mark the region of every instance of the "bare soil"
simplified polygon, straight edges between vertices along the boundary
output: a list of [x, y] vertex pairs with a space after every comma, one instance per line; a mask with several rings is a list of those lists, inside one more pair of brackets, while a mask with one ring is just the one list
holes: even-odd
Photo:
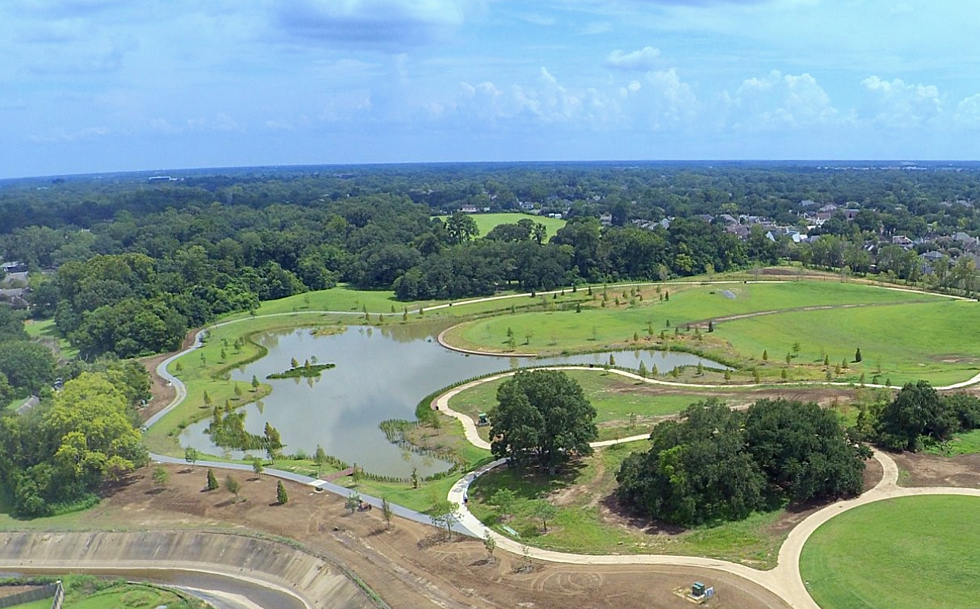
[[904, 472], [899, 478], [900, 485], [908, 487], [954, 487], [975, 488], [980, 487], [980, 454], [962, 455], [950, 458], [935, 455], [905, 452], [891, 454], [898, 467], [900, 472]]
[[223, 489], [204, 493], [206, 470], [200, 467], [166, 466], [172, 475], [166, 489], [153, 483], [149, 468], [137, 472], [126, 484], [115, 489], [102, 504], [85, 514], [83, 526], [146, 529], [174, 527], [213, 527], [241, 529], [295, 539], [314, 551], [334, 557], [355, 572], [390, 605], [401, 608], [517, 608], [566, 609], [570, 607], [622, 609], [632, 607], [675, 609], [690, 608], [690, 602], [672, 593], [698, 580], [714, 586], [718, 594], [708, 607], [783, 608], [787, 605], [766, 590], [732, 575], [708, 570], [639, 566], [582, 566], [533, 562], [533, 570], [515, 574], [523, 559], [498, 551], [490, 562], [481, 541], [460, 537], [451, 542], [441, 541], [434, 528], [395, 518], [392, 530], [386, 530], [379, 510], [348, 515], [340, 498], [327, 493], [316, 493], [308, 486], [285, 481], [290, 500], [286, 506], [274, 505], [277, 481], [269, 476], [238, 474], [242, 487], [240, 502]]

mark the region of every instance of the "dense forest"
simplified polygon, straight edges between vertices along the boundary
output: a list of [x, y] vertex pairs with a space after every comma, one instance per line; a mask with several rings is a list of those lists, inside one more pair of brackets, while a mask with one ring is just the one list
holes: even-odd
[[[30, 314], [38, 318], [55, 317], [59, 330], [89, 359], [108, 352], [123, 357], [174, 349], [186, 330], [225, 313], [255, 309], [259, 302], [344, 283], [367, 289], [393, 289], [400, 300], [445, 299], [491, 294], [500, 289], [544, 290], [577, 283], [660, 279], [774, 263], [783, 258], [860, 273], [875, 269], [908, 281], [920, 280], [918, 251], [938, 247], [955, 257], [955, 244], [925, 242], [912, 249], [885, 246], [871, 254], [867, 242], [896, 234], [914, 238], [956, 231], [979, 232], [980, 219], [972, 202], [980, 197], [980, 173], [973, 167], [882, 168], [878, 167], [823, 168], [813, 164], [758, 165], [602, 164], [437, 165], [234, 170], [181, 172], [172, 180], [150, 180], [148, 173], [10, 181], [0, 184], [0, 259], [25, 263], [31, 271]], [[785, 235], [770, 239], [758, 223], [739, 238], [711, 215], [764, 217], [787, 226], [801, 226], [800, 204], [804, 201], [859, 207], [856, 218], [836, 217], [809, 233], [823, 236], [813, 243], [796, 243]], [[569, 223], [548, 241], [529, 214], [527, 220], [479, 235], [468, 217], [457, 214], [444, 221], [434, 216], [453, 213], [466, 205], [485, 210], [563, 214]], [[958, 270], [948, 262], [936, 265], [942, 288], [975, 289], [975, 266]]]

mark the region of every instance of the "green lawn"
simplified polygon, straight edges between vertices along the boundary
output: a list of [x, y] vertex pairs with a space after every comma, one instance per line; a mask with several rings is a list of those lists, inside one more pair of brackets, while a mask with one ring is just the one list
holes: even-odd
[[980, 499], [954, 496], [925, 496], [888, 500], [860, 507], [834, 518], [819, 528], [804, 546], [800, 564], [802, 577], [817, 603], [825, 609], [929, 609], [974, 608], [980, 605], [980, 563], [977, 559], [977, 549], [980, 545], [980, 528], [977, 523]]
[[54, 322], [53, 318], [44, 320], [25, 322], [24, 329], [31, 338], [38, 339], [42, 339], [54, 342], [60, 350], [63, 358], [70, 359], [77, 358], [78, 350], [72, 347], [68, 341], [60, 332]]
[[[488, 318], [462, 324], [446, 334], [452, 345], [503, 352], [508, 351], [508, 329], [519, 339], [531, 332], [531, 343], [515, 345], [516, 351], [541, 353], [576, 352], [627, 346], [637, 337], [641, 344], [680, 345], [673, 348], [692, 349], [742, 367], [759, 367], [763, 378], [778, 377], [786, 367], [789, 380], [823, 379], [825, 371], [821, 365], [826, 355], [833, 366], [846, 359], [850, 365], [837, 380], [858, 383], [863, 372], [869, 384], [880, 366], [880, 383], [890, 378], [894, 385], [921, 378], [940, 385], [968, 379], [980, 369], [980, 355], [969, 335], [960, 329], [980, 322], [980, 307], [975, 302], [953, 301], [934, 295], [916, 294], [851, 283], [803, 281], [774, 284], [735, 284], [728, 288], [737, 297], [727, 298], [719, 292], [723, 286], [663, 286], [672, 296], [663, 302], [651, 287], [644, 287], [642, 302], [619, 288], [609, 288], [606, 308], [591, 303], [580, 311], [529, 312]], [[785, 312], [716, 323], [714, 333], [703, 333], [703, 341], [694, 342], [689, 331], [675, 338], [676, 329], [694, 321], [769, 310]], [[801, 312], [802, 306], [877, 305]], [[855, 365], [851, 363], [858, 347], [862, 349], [863, 363]], [[593, 290], [600, 304], [603, 288]], [[792, 354], [791, 365], [784, 364], [785, 355]], [[660, 332], [664, 330], [667, 341], [659, 341]], [[768, 363], [762, 361], [763, 351], [769, 355]], [[800, 353], [793, 352], [794, 344], [799, 343]], [[910, 320], [929, 320], [920, 324]]]
[[[601, 449], [593, 457], [583, 460], [581, 468], [552, 479], [527, 475], [505, 468], [500, 468], [477, 479], [471, 487], [469, 506], [472, 512], [486, 524], [503, 534], [502, 524], [515, 529], [522, 540], [530, 545], [552, 550], [591, 554], [665, 554], [706, 556], [742, 563], [758, 568], [772, 568], [785, 534], [772, 532], [772, 528], [782, 512], [755, 514], [743, 521], [693, 529], [672, 535], [666, 535], [625, 524], [622, 520], [609, 518], [601, 507], [616, 486], [615, 475], [624, 457], [643, 446], [635, 444]], [[540, 521], [533, 517], [531, 501], [546, 498], [558, 507], [558, 514], [545, 532]], [[502, 488], [512, 489], [518, 498], [508, 515], [488, 502], [493, 493]]]
[[[515, 224], [522, 219], [529, 219], [536, 223], [544, 224], [547, 230], [547, 238], [552, 237], [559, 229], [564, 227], [567, 222], [563, 219], [558, 219], [542, 216], [519, 213], [489, 213], [485, 214], [472, 214], [471, 217], [476, 221], [480, 236], [484, 236], [498, 225], [507, 223], [511, 224]], [[448, 216], [438, 216], [441, 220], [445, 221]]]
[[[586, 396], [597, 411], [596, 423], [600, 426], [600, 440], [649, 432], [655, 418], [678, 413], [703, 397], [677, 394], [653, 395], [636, 391], [636, 382], [618, 375], [596, 370], [569, 370], [565, 373], [581, 385]], [[476, 421], [480, 412], [488, 412], [496, 403], [496, 391], [508, 378], [486, 382], [456, 395], [450, 401], [450, 408], [468, 415]], [[489, 427], [483, 427], [479, 429], [482, 439], [489, 440]], [[637, 415], [636, 427], [629, 427], [629, 419], [631, 412]]]
[[851, 375], [864, 371], [869, 382], [879, 364], [882, 370], [881, 381], [890, 378], [895, 385], [921, 379], [940, 385], [966, 380], [980, 371], [980, 351], [972, 334], [962, 330], [980, 325], [980, 302], [948, 301], [940, 302], [864, 308], [785, 313], [739, 320], [718, 325], [715, 335], [728, 339], [737, 351], [757, 356], [764, 350], [778, 358], [790, 350], [793, 343], [799, 341], [803, 347], [798, 360], [805, 363], [821, 362], [825, 353], [832, 363], [853, 359], [857, 348], [861, 348], [863, 360], [860, 365], [851, 365]]
[[924, 452], [945, 456], [954, 456], [968, 454], [980, 454], [980, 429], [972, 430], [955, 434], [951, 441], [945, 444], [927, 443], [924, 448]]

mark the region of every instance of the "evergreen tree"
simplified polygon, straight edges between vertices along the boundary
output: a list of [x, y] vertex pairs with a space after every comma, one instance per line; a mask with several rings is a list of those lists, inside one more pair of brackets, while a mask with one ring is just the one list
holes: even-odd
[[288, 503], [288, 495], [281, 479], [277, 484], [277, 503], [280, 505], [284, 505]]
[[207, 490], [210, 491], [216, 490], [219, 486], [218, 482], [216, 479], [213, 469], [208, 468], [207, 473]]

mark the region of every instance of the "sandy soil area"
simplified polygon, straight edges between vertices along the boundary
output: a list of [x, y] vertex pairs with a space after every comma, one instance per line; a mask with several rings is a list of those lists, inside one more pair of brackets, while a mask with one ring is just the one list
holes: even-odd
[[127, 484], [114, 490], [104, 503], [84, 516], [90, 526], [157, 528], [172, 526], [238, 528], [296, 539], [312, 550], [332, 557], [354, 571], [392, 606], [397, 608], [448, 607], [565, 609], [569, 607], [681, 609], [691, 604], [673, 592], [698, 580], [715, 586], [718, 594], [710, 607], [781, 608], [788, 606], [772, 594], [735, 576], [708, 570], [637, 566], [585, 566], [535, 563], [531, 572], [515, 573], [523, 558], [497, 551], [495, 560], [489, 562], [481, 541], [463, 538], [450, 542], [441, 541], [433, 528], [397, 519], [392, 530], [386, 530], [379, 510], [348, 515], [340, 498], [326, 493], [315, 493], [305, 485], [286, 483], [291, 501], [285, 506], [274, 506], [276, 479], [239, 473], [244, 501], [237, 502], [224, 490], [202, 492], [206, 478], [205, 468], [168, 466], [171, 476], [166, 489], [152, 482], [150, 469], [139, 471]]

